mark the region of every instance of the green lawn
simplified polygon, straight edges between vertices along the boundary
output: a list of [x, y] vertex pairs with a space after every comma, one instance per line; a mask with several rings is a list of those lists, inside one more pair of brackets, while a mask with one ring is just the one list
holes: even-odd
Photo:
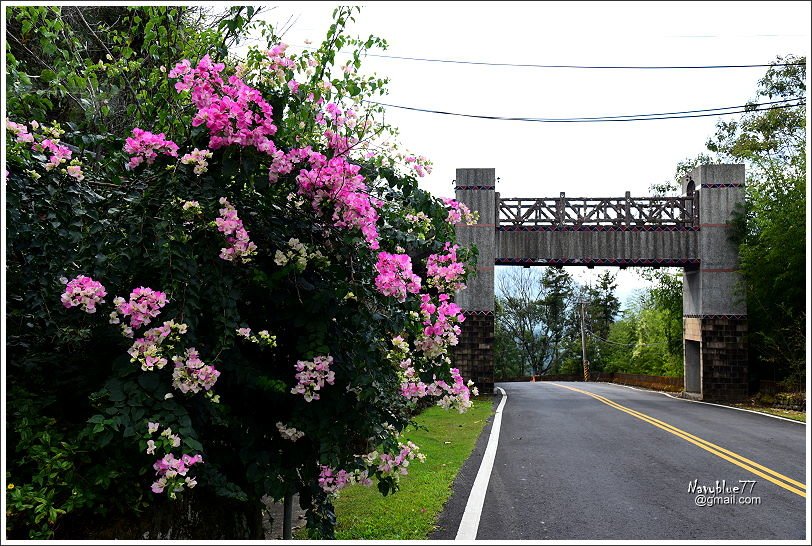
[[418, 445], [427, 458], [424, 464], [416, 460], [410, 463], [408, 476], [401, 476], [400, 491], [385, 498], [378, 492], [375, 483], [372, 487], [352, 486], [342, 490], [336, 502], [337, 523], [336, 538], [340, 540], [368, 539], [373, 540], [425, 540], [433, 529], [438, 516], [451, 493], [451, 485], [464, 461], [468, 458], [488, 418], [493, 413], [491, 397], [479, 396], [469, 411], [463, 414], [434, 407], [426, 410], [415, 419], [429, 430], [407, 429], [404, 436]]

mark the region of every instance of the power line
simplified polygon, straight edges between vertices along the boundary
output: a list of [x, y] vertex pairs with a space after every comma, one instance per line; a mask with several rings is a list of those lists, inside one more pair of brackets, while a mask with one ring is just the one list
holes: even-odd
[[367, 56], [373, 57], [413, 61], [471, 65], [509, 67], [556, 69], [574, 69], [621, 70], [677, 70], [700, 69], [725, 69], [748, 68], [760, 68], [777, 66], [804, 66], [805, 63], [746, 64], [734, 65], [698, 65], [676, 66], [618, 66], [596, 65], [552, 65], [525, 63], [511, 63], [476, 61], [442, 59], [376, 54], [368, 53]]
[[[805, 63], [798, 62], [794, 63], [754, 64], [699, 65], [666, 66], [624, 65], [581, 65], [559, 64], [513, 63], [429, 58], [369, 53], [365, 56], [387, 59], [453, 64], [484, 66], [528, 68], [557, 69], [584, 69], [607, 70], [678, 70], [701, 69], [727, 69], [750, 68], [782, 67], [791, 66], [805, 66]], [[319, 49], [311, 46], [295, 45], [295, 47], [317, 51]], [[350, 52], [338, 52], [349, 56]]]
[[[805, 103], [779, 105], [766, 108], [746, 109], [723, 112], [718, 110], [711, 113], [685, 115], [649, 114], [634, 115], [613, 117], [609, 116], [592, 118], [549, 118], [515, 117], [480, 115], [420, 108], [370, 101], [363, 101], [368, 103], [390, 108], [443, 115], [480, 119], [507, 121], [519, 121], [543, 123], [583, 123], [641, 121], [696, 118], [737, 114], [790, 108], [805, 105]], [[758, 105], [743, 105], [730, 108], [751, 108]]]
[[640, 118], [658, 116], [674, 115], [721, 111], [768, 105], [782, 104], [798, 100], [800, 101], [804, 100], [804, 97], [794, 97], [792, 98], [760, 103], [754, 103], [747, 105], [741, 105], [693, 110], [644, 114], [617, 115], [611, 116], [585, 117], [555, 118], [524, 118], [526, 119], [565, 120], [607, 120], [623, 118]]
[[793, 97], [795, 98], [785, 99], [760, 103], [754, 103], [747, 105], [743, 105], [693, 110], [645, 114], [622, 115], [612, 116], [588, 117], [571, 118], [581, 120], [604, 120], [624, 118], [639, 118], [659, 116], [672, 115], [689, 114], [707, 112], [713, 112], [727, 110], [731, 110], [739, 108], [749, 108], [767, 105], [782, 104], [798, 100], [804, 100], [804, 97]]

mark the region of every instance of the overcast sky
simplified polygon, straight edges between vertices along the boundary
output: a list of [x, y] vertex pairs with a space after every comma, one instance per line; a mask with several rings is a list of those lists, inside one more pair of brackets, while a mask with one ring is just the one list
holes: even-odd
[[[371, 33], [389, 41], [387, 55], [503, 63], [602, 65], [718, 65], [770, 63], [778, 55], [808, 55], [810, 40], [810, 2], [372, 2], [364, 4], [351, 31], [365, 37]], [[408, 150], [431, 158], [435, 170], [420, 185], [438, 196], [452, 196], [456, 167], [493, 167], [500, 180], [497, 189], [503, 197], [555, 197], [562, 191], [574, 196], [648, 195], [649, 185], [672, 179], [678, 161], [700, 154], [720, 117], [637, 122], [553, 124], [469, 119], [392, 109], [386, 118], [401, 130], [400, 141]], [[744, 104], [753, 97], [764, 68], [697, 70], [603, 70], [496, 67], [412, 61], [368, 57], [361, 68], [391, 78], [387, 103], [420, 108], [496, 116], [553, 117], [603, 116], [695, 110]], [[329, 25], [334, 2], [288, 2], [268, 5], [267, 19], [280, 25], [293, 15], [295, 22], [284, 38], [292, 47], [304, 45], [305, 38], [319, 43]], [[625, 299], [641, 282], [632, 269], [619, 273], [620, 295]], [[567, 268], [584, 279], [603, 269]]]

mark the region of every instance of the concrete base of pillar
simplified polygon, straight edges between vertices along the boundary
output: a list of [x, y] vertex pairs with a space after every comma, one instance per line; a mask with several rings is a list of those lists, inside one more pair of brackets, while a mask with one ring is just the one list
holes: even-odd
[[494, 314], [490, 311], [463, 311], [465, 319], [461, 326], [461, 334], [458, 341], [452, 352], [452, 363], [459, 369], [464, 381], [473, 380], [480, 393], [485, 394], [493, 394], [494, 384], [493, 355], [494, 325]]

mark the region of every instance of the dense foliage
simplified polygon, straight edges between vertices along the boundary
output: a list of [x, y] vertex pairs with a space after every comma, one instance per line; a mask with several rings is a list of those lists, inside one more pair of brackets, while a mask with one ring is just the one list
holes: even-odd
[[742, 295], [747, 299], [751, 369], [756, 377], [786, 381], [791, 389], [801, 389], [805, 384], [806, 310], [806, 219], [806, 58], [789, 55], [778, 59], [759, 82], [754, 104], [766, 101], [785, 101], [773, 109], [754, 108], [734, 121], [718, 123], [716, 133], [707, 142], [708, 153], [680, 165], [678, 176], [697, 163], [744, 163], [747, 171], [745, 207], [738, 212], [736, 240], [740, 245], [740, 267], [745, 280]]
[[666, 270], [642, 270], [643, 277], [653, 282], [653, 286], [642, 291], [623, 313], [621, 318], [611, 326], [607, 337], [606, 351], [602, 371], [664, 376], [683, 376], [682, 301], [682, 273], [672, 273]]
[[583, 374], [583, 356], [581, 327], [583, 311], [587, 359], [594, 371], [602, 371], [612, 346], [606, 341], [611, 326], [617, 319], [620, 303], [615, 294], [615, 276], [607, 272], [600, 275], [594, 284], [580, 285], [563, 268], [544, 268], [539, 272], [529, 269], [512, 270], [501, 277], [496, 298], [495, 329], [495, 374], [497, 378], [551, 374]]
[[[252, 48], [242, 62], [227, 56], [229, 42], [252, 26], [253, 9], [233, 8], [213, 21], [190, 8], [9, 8], [7, 159], [7, 387], [9, 396], [7, 472], [8, 530], [11, 537], [52, 537], [66, 521], [149, 510], [204, 489], [259, 511], [263, 496], [279, 499], [298, 491], [313, 536], [331, 537], [335, 521], [331, 499], [348, 482], [376, 483], [383, 495], [394, 492], [410, 461], [421, 458], [418, 446], [399, 440], [417, 400], [434, 396], [440, 406], [466, 410], [471, 392], [448, 358], [464, 318], [450, 296], [464, 285], [471, 252], [454, 244], [454, 224], [471, 219], [464, 206], [420, 191], [416, 178], [431, 168], [424, 158], [399, 152], [390, 144], [394, 131], [364, 99], [385, 92], [385, 80], [359, 72], [365, 52], [386, 42], [347, 36], [356, 9], [339, 8], [323, 42], [312, 50], [291, 54], [268, 25], [259, 25], [266, 48]], [[348, 53], [350, 59], [339, 65], [338, 52]]]
[[497, 344], [497, 371], [509, 365], [502, 359], [515, 356], [499, 354], [506, 340], [513, 345], [518, 357], [513, 365], [520, 367], [518, 375], [532, 374], [537, 375], [544, 374], [558, 362], [565, 337], [568, 314], [572, 307], [573, 281], [570, 275], [562, 269], [546, 268], [538, 276], [525, 269], [513, 270], [501, 277], [497, 299], [496, 329], [499, 333]]

